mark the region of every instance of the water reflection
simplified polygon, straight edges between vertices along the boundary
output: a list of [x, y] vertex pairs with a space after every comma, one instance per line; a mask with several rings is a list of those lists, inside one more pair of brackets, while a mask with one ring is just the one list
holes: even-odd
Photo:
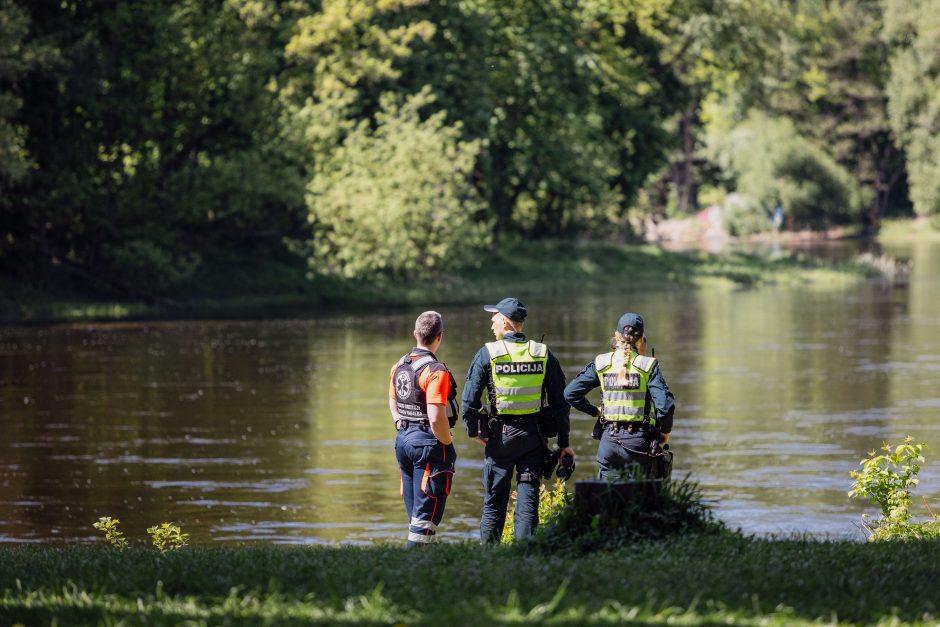
[[[146, 527], [166, 519], [180, 522], [197, 543], [258, 541], [284, 543], [399, 541], [405, 528], [386, 401], [389, 367], [406, 349], [415, 312], [311, 320], [178, 322], [13, 327], [0, 330], [0, 402], [4, 436], [0, 444], [0, 542], [89, 541], [95, 534], [90, 524], [104, 514], [120, 518], [128, 536], [142, 539]], [[798, 531], [852, 535], [861, 505], [847, 501], [848, 473], [869, 449], [909, 433], [931, 445], [919, 492], [936, 502], [940, 492], [940, 384], [940, 245], [919, 244], [886, 252], [914, 259], [910, 285], [900, 290], [875, 283], [837, 291], [768, 288], [752, 291], [712, 290], [650, 294], [558, 296], [521, 295], [530, 307], [529, 335], [543, 335], [570, 377], [606, 347], [615, 319], [626, 308], [644, 312], [650, 337], [679, 406], [673, 440], [677, 473], [691, 472], [727, 523], [758, 533]], [[458, 432], [458, 472], [442, 535], [446, 538], [475, 538], [481, 504], [482, 449]], [[447, 330], [441, 355], [462, 382], [466, 365], [489, 333], [489, 317], [476, 307], [444, 309]], [[592, 472], [591, 419], [574, 411], [572, 443], [581, 456], [576, 477]]]

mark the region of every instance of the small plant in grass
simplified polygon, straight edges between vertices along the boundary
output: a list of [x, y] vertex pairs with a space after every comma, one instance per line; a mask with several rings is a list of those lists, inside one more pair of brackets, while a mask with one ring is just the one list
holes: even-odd
[[[554, 521], [560, 516], [562, 512], [571, 502], [572, 497], [566, 489], [565, 484], [561, 479], [556, 479], [554, 486], [551, 490], [547, 489], [544, 484], [540, 485], [538, 513], [539, 524], [543, 524]], [[517, 493], [513, 490], [512, 497], [512, 507], [508, 512], [501, 539], [501, 543], [511, 543], [514, 539], [514, 514], [517, 497]]]
[[869, 534], [869, 540], [914, 537], [920, 537], [923, 531], [929, 531], [940, 522], [935, 515], [933, 523], [910, 525], [910, 490], [920, 482], [916, 477], [925, 459], [922, 452], [926, 445], [922, 443], [914, 443], [914, 439], [908, 435], [903, 443], [895, 447], [885, 442], [881, 450], [885, 453], [877, 456], [874, 450], [869, 452], [870, 457], [861, 461], [861, 470], [854, 470], [849, 474], [855, 479], [848, 497], [864, 497], [881, 508], [881, 516], [876, 520], [866, 513], [862, 515], [862, 525]]
[[181, 549], [188, 545], [188, 541], [190, 534], [182, 532], [180, 527], [171, 522], [165, 522], [160, 525], [151, 527], [147, 529], [147, 533], [151, 536], [153, 545], [162, 553]]
[[93, 523], [94, 528], [104, 533], [106, 539], [114, 549], [126, 549], [128, 546], [128, 541], [117, 527], [120, 523], [119, 519], [113, 518], [107, 516], [99, 518], [97, 522]]

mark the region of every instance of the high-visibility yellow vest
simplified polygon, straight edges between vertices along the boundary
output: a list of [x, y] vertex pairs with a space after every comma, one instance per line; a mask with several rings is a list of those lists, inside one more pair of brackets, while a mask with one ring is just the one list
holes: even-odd
[[542, 392], [547, 364], [547, 346], [531, 340], [525, 343], [509, 342], [501, 340], [485, 344], [489, 355], [497, 413], [504, 415], [525, 415], [538, 413], [542, 406]]
[[654, 357], [649, 357], [633, 354], [632, 359], [624, 370], [624, 355], [622, 350], [598, 355], [595, 359], [595, 366], [602, 390], [603, 412], [606, 421], [641, 421], [649, 417], [650, 426], [656, 426], [655, 409], [647, 405], [647, 391], [651, 372], [656, 361]]

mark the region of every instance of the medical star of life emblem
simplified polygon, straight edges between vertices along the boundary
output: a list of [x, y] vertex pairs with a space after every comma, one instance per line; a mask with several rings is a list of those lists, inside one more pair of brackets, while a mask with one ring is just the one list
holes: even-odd
[[408, 398], [410, 395], [412, 390], [411, 377], [406, 373], [401, 373], [397, 375], [395, 383], [396, 395], [400, 398]]

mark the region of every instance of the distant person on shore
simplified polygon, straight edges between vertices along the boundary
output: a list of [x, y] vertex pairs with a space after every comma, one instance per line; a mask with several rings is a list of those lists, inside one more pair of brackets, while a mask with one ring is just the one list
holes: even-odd
[[406, 547], [429, 544], [434, 538], [443, 516], [446, 500], [450, 492], [456, 455], [450, 430], [456, 422], [456, 387], [452, 374], [435, 355], [442, 342], [443, 328], [442, 316], [433, 310], [421, 314], [415, 321], [414, 336], [417, 345], [392, 367], [389, 394], [389, 407], [398, 432], [395, 448], [400, 469], [401, 491], [409, 521], [409, 527]]
[[[565, 378], [558, 361], [544, 344], [527, 339], [523, 331], [527, 309], [517, 298], [505, 298], [495, 305], [484, 306], [484, 310], [492, 313], [491, 328], [496, 341], [485, 344], [475, 356], [469, 368], [462, 400], [462, 410], [469, 436], [485, 446], [483, 475], [484, 503], [480, 526], [481, 540], [486, 543], [500, 541], [505, 523], [514, 474], [516, 475], [517, 495], [514, 517], [514, 535], [517, 540], [530, 536], [538, 523], [538, 506], [541, 474], [547, 470], [547, 438], [556, 436], [561, 456], [574, 458], [574, 452], [569, 445], [569, 407], [563, 396]], [[482, 406], [485, 391], [488, 410]]]
[[[667, 442], [672, 428], [675, 405], [674, 398], [654, 357], [644, 355], [646, 342], [643, 317], [635, 313], [625, 313], [619, 318], [612, 342], [614, 351], [599, 355], [584, 367], [565, 389], [565, 398], [574, 408], [598, 419], [594, 436], [600, 440], [597, 456], [601, 479], [616, 478], [626, 470], [638, 466], [645, 476], [661, 474], [652, 462], [661, 455], [660, 446]], [[586, 399], [587, 393], [599, 386], [602, 391], [602, 408], [596, 407]]]

